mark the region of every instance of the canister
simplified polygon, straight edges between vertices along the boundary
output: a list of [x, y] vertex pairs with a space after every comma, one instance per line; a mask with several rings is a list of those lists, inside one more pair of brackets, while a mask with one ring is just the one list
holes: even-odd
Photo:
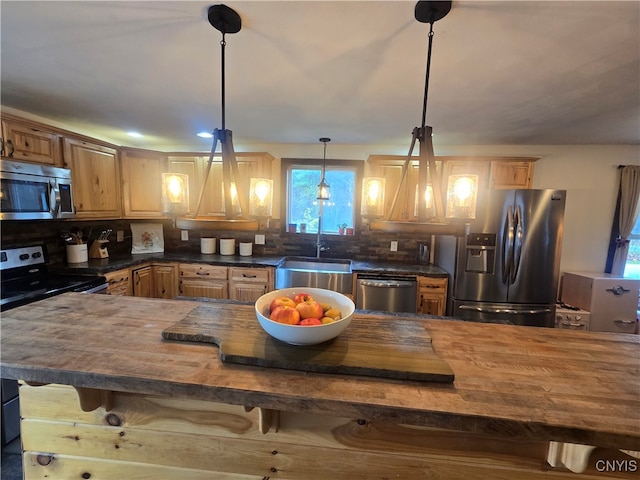
[[220, 239], [220, 254], [223, 255], [234, 255], [235, 253], [235, 239]]

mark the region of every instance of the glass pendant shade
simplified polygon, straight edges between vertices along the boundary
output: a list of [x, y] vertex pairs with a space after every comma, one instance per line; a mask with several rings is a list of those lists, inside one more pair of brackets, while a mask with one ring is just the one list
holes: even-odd
[[[241, 210], [236, 184], [235, 182], [230, 182], [230, 201], [231, 205], [232, 215], [241, 215]], [[226, 213], [226, 205], [224, 200], [226, 194], [224, 181], [221, 185], [222, 187], [222, 211]]]
[[249, 215], [253, 217], [272, 217], [273, 190], [273, 180], [262, 178], [251, 178], [250, 180]]
[[319, 185], [318, 186], [317, 196], [317, 200], [329, 200], [330, 198], [330, 187], [328, 183], [327, 185], [325, 178], [323, 177]]
[[427, 185], [422, 196], [420, 193], [420, 185], [416, 185], [415, 193], [414, 208], [414, 216], [418, 218], [419, 210], [419, 204], [421, 201], [425, 204], [427, 218], [432, 218], [436, 216], [435, 209], [433, 188], [432, 185], [428, 184]]
[[446, 214], [446, 218], [474, 219], [476, 214], [476, 207], [478, 184], [478, 175], [451, 175], [448, 179]]
[[365, 177], [362, 182], [361, 213], [363, 216], [370, 217], [380, 217], [384, 215], [385, 187], [385, 179], [381, 177]]
[[162, 205], [164, 213], [172, 215], [181, 215], [189, 212], [189, 200], [188, 177], [186, 174], [174, 173], [162, 173]]

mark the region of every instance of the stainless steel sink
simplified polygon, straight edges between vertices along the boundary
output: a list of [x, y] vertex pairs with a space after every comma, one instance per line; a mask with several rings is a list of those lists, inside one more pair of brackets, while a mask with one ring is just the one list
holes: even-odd
[[346, 294], [352, 293], [353, 287], [353, 279], [350, 260], [336, 260], [300, 257], [294, 257], [290, 258], [286, 258], [281, 265], [276, 268], [275, 288], [306, 287], [323, 288]]
[[339, 273], [351, 273], [351, 261], [349, 260], [326, 261], [325, 259], [285, 259], [282, 265], [282, 268], [301, 270], [306, 270], [318, 272]]

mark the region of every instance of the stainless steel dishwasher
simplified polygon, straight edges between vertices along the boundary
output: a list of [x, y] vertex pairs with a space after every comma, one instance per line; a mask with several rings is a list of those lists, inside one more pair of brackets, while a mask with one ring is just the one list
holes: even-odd
[[403, 312], [416, 313], [417, 301], [417, 281], [415, 277], [397, 277], [374, 275], [358, 275], [357, 280], [356, 305], [356, 309], [392, 312]]

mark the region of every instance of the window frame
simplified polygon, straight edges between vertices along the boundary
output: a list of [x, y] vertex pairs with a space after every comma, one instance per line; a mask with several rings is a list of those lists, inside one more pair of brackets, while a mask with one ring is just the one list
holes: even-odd
[[[313, 167], [322, 169], [323, 159], [295, 158], [281, 158], [280, 178], [281, 192], [282, 192], [280, 204], [280, 234], [292, 236], [295, 235], [317, 235], [317, 233], [308, 234], [292, 233], [288, 233], [288, 212], [290, 187], [289, 182], [290, 177], [289, 173], [292, 168], [299, 167], [305, 168], [309, 167]], [[362, 217], [360, 211], [362, 181], [364, 174], [364, 160], [354, 160], [326, 159], [326, 169], [329, 170], [333, 167], [337, 167], [354, 171], [355, 175], [355, 185], [353, 202], [354, 210], [354, 235], [337, 235], [329, 233], [322, 233], [322, 235], [328, 235], [339, 238], [347, 238], [359, 236], [362, 226]]]
[[640, 231], [640, 215], [636, 218], [636, 222], [632, 231], [628, 238], [629, 242], [630, 242], [627, 248], [627, 255], [625, 259], [625, 265], [623, 271], [623, 277], [633, 279], [640, 279], [640, 268], [634, 268], [633, 272], [627, 270], [627, 266], [629, 259], [629, 255], [631, 248], [631, 241], [638, 243], [640, 243], [640, 233], [634, 234], [633, 232], [637, 230]]

